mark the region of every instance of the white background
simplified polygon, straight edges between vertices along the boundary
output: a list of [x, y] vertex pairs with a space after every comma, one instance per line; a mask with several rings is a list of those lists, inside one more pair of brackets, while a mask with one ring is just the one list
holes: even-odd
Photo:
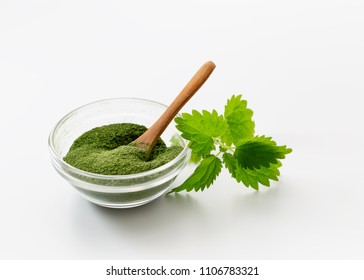
[[[364, 101], [364, 5], [362, 1], [229, 1], [69, 1], [20, 1], [0, 0], [0, 129], [1, 133], [0, 168], [0, 259], [357, 259], [364, 259], [364, 193], [363, 172], [364, 142], [362, 105]], [[257, 133], [270, 135], [280, 144], [286, 144], [294, 150], [282, 163], [280, 182], [257, 192], [238, 184], [225, 171], [209, 190], [202, 192], [167, 196], [143, 207], [124, 210], [115, 210], [98, 207], [85, 200], [57, 174], [51, 165], [47, 145], [48, 134], [57, 121], [72, 109], [98, 99], [135, 96], [169, 104], [192, 75], [205, 60], [213, 60], [218, 66], [208, 81], [182, 110], [189, 113], [193, 109], [216, 109], [221, 112], [227, 99], [233, 94], [242, 93], [253, 110]], [[176, 184], [186, 178], [183, 173]]]

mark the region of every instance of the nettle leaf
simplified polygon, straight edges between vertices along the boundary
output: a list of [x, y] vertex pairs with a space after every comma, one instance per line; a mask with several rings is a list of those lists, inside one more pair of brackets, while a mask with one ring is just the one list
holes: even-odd
[[202, 160], [198, 166], [192, 174], [183, 184], [178, 187], [171, 190], [170, 192], [179, 192], [184, 190], [188, 192], [193, 190], [198, 191], [202, 191], [210, 186], [219, 174], [222, 168], [222, 163], [220, 159], [214, 155], [210, 155]]
[[231, 154], [226, 152], [226, 153], [223, 154], [223, 162], [228, 170], [232, 176], [234, 179], [236, 175], [235, 171], [237, 167], [238, 164], [236, 158]]
[[233, 95], [227, 102], [224, 113], [225, 122], [227, 123], [227, 129], [225, 134], [222, 138], [222, 141], [228, 145], [232, 144], [237, 145], [245, 138], [250, 138], [254, 136], [255, 127], [255, 123], [252, 119], [253, 111], [247, 108], [247, 100], [241, 100], [242, 94], [237, 96]]
[[265, 167], [250, 169], [246, 168], [242, 168], [238, 165], [237, 169], [236, 170], [236, 175], [235, 180], [236, 178], [237, 182], [242, 182], [245, 186], [249, 187], [249, 186], [256, 190], [260, 189], [259, 188], [259, 183], [265, 186], [269, 187], [270, 185], [270, 180], [278, 181], [279, 172], [278, 168], [282, 165], [281, 164], [278, 160], [276, 164], [271, 164], [269, 168]]
[[[200, 113], [194, 109], [191, 114], [183, 113], [181, 117], [175, 118], [176, 128], [182, 133], [182, 137], [189, 141], [189, 146], [192, 150], [191, 157], [191, 161], [200, 163], [193, 173], [181, 186], [174, 188], [171, 192], [189, 191], [193, 190], [198, 191], [202, 191], [210, 186], [214, 181], [221, 171], [223, 163], [233, 178], [238, 182], [258, 190], [260, 184], [269, 187], [271, 179], [277, 181], [280, 174], [278, 169], [282, 165], [279, 159], [284, 159], [286, 154], [293, 151], [285, 146], [279, 146], [273, 141], [271, 137], [261, 136], [254, 136], [255, 130], [255, 124], [252, 119], [253, 111], [247, 108], [247, 101], [243, 100], [241, 95], [233, 95], [227, 102], [224, 112], [224, 116], [220, 115], [214, 110], [211, 112], [204, 110]], [[211, 153], [218, 147], [217, 153]], [[218, 158], [222, 153], [222, 160]]]
[[225, 153], [223, 156], [223, 162], [233, 178], [239, 183], [241, 182], [247, 187], [251, 187], [257, 190], [259, 189], [259, 184], [269, 187], [270, 185], [270, 180], [278, 181], [278, 177], [280, 173], [278, 168], [283, 164], [278, 160], [276, 164], [270, 164], [269, 167], [263, 167], [251, 169], [247, 168], [242, 168], [238, 161], [233, 155], [229, 153]]
[[279, 159], [284, 159], [286, 154], [291, 153], [289, 152], [293, 151], [285, 146], [277, 146], [276, 142], [273, 141], [271, 137], [260, 136], [256, 136], [256, 137], [246, 140], [243, 143], [236, 147], [236, 149], [234, 153], [234, 157], [238, 160], [239, 165], [243, 168], [254, 169], [254, 168], [267, 167], [267, 168], [272, 164], [277, 164]]
[[182, 137], [190, 141], [189, 146], [191, 149], [195, 160], [205, 156], [209, 155], [215, 148], [214, 138], [221, 137], [225, 133], [226, 129], [226, 125], [223, 119], [223, 116], [218, 114], [216, 110], [209, 112], [204, 109], [201, 113], [193, 109], [192, 114], [183, 113], [181, 117], [176, 117], [175, 120], [176, 124], [176, 128], [182, 133]]

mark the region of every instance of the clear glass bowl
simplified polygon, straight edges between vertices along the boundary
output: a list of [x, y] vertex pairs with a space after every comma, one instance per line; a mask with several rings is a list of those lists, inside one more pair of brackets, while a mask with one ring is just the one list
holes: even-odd
[[69, 113], [58, 122], [49, 135], [49, 147], [51, 158], [53, 165], [59, 174], [64, 178], [85, 198], [94, 203], [105, 207], [114, 208], [127, 208], [142, 205], [151, 201], [159, 197], [170, 190], [172, 184], [176, 177], [186, 165], [190, 157], [190, 151], [185, 141], [179, 134], [173, 123], [170, 124], [161, 136], [168, 146], [171, 139], [183, 147], [182, 151], [176, 158], [164, 165], [152, 170], [136, 174], [126, 175], [104, 175], [87, 172], [78, 169], [66, 163], [63, 159], [75, 139], [85, 132], [95, 127], [115, 123], [134, 123], [143, 125], [150, 127], [165, 110], [167, 106], [156, 102], [143, 99], [129, 98], [118, 98], [98, 101], [78, 108]]

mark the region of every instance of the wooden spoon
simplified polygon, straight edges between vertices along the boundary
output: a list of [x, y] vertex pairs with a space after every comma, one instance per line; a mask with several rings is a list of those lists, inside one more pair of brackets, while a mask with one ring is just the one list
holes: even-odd
[[131, 144], [145, 151], [147, 159], [148, 159], [151, 152], [160, 136], [169, 124], [179, 111], [186, 103], [198, 90], [205, 82], [216, 67], [212, 61], [209, 61], [204, 64], [200, 68], [186, 85], [175, 99], [169, 106], [166, 110], [152, 126], [144, 133], [138, 138], [134, 141]]

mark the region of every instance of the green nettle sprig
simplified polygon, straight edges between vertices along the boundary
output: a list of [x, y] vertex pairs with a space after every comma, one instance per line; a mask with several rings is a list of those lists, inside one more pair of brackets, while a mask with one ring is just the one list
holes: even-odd
[[271, 137], [254, 135], [255, 131], [255, 124], [252, 119], [253, 111], [247, 107], [247, 101], [242, 99], [242, 95], [237, 96], [233, 95], [227, 102], [223, 115], [219, 115], [216, 110], [209, 112], [204, 109], [201, 113], [193, 109], [192, 114], [182, 113], [182, 117], [175, 117], [176, 128], [182, 133], [182, 137], [189, 141], [189, 147], [192, 151], [191, 156], [192, 161], [199, 164], [192, 174], [179, 186], [171, 190], [170, 193], [184, 191], [202, 191], [206, 188], [209, 188], [220, 173], [222, 169], [223, 165], [227, 168], [232, 177], [238, 182], [242, 182], [246, 187], [251, 187], [258, 190], [260, 184], [269, 187], [271, 180], [278, 181], [279, 171], [279, 167], [282, 166], [280, 159], [284, 159], [286, 154], [290, 153], [293, 150], [284, 146], [279, 146], [273, 141]]

